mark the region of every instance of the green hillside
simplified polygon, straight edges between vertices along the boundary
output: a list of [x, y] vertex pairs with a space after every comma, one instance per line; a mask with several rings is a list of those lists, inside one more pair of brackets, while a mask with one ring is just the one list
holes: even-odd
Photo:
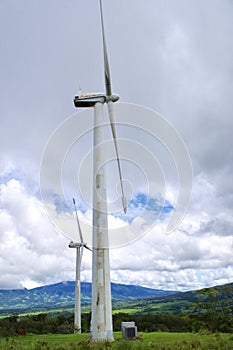
[[222, 286], [219, 286], [207, 288], [201, 290], [177, 293], [170, 295], [149, 298], [138, 300], [130, 300], [126, 302], [120, 301], [113, 303], [113, 307], [114, 313], [120, 312], [131, 313], [141, 313], [164, 314], [171, 314], [178, 315], [178, 314], [190, 312], [191, 308], [194, 312], [198, 305], [203, 308], [203, 305], [216, 295], [215, 303], [220, 305], [223, 300], [225, 305], [226, 305], [233, 310], [233, 283]]
[[[138, 314], [170, 314], [177, 315], [197, 310], [198, 304], [200, 309], [206, 308], [205, 304], [210, 306], [211, 300], [215, 302], [217, 308], [221, 308], [222, 304], [233, 312], [233, 284], [208, 288], [196, 291], [182, 292], [163, 291], [140, 287], [120, 284], [112, 284], [113, 313]], [[5, 316], [15, 314], [35, 314], [43, 312], [53, 314], [72, 314], [74, 306], [74, 282], [66, 282], [53, 285], [36, 288], [32, 290], [22, 290], [0, 291], [0, 316]], [[82, 287], [82, 313], [89, 312], [91, 308], [91, 283], [85, 283]]]

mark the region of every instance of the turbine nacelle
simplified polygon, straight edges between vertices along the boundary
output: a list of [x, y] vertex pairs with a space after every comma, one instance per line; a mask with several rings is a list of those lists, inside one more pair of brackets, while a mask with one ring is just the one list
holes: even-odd
[[80, 91], [75, 97], [74, 99], [74, 103], [75, 107], [83, 108], [87, 108], [92, 107], [98, 102], [103, 104], [106, 103], [111, 102], [109, 101], [114, 102], [118, 101], [120, 97], [118, 95], [114, 94], [110, 95], [111, 96], [106, 95], [103, 93], [84, 93]]
[[74, 241], [71, 241], [68, 246], [70, 248], [75, 248], [86, 247], [87, 243], [82, 243]]
[[70, 248], [79, 248], [83, 247], [91, 251], [93, 250], [87, 246], [87, 243], [82, 243], [74, 241], [71, 241], [68, 246]]

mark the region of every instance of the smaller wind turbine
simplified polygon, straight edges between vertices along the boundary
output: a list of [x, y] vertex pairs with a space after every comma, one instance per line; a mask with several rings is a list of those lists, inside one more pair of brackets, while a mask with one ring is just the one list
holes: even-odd
[[74, 321], [74, 333], [81, 333], [81, 284], [80, 277], [81, 263], [83, 252], [83, 248], [85, 248], [91, 251], [91, 250], [83, 240], [83, 237], [77, 212], [76, 203], [75, 204], [75, 199], [73, 197], [73, 201], [76, 217], [80, 242], [75, 241], [71, 241], [69, 244], [69, 248], [76, 248], [76, 274], [75, 295], [75, 300]]

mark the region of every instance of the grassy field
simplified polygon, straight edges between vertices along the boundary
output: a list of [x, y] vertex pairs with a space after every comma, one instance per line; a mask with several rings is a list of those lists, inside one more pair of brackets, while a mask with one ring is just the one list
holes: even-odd
[[173, 333], [139, 333], [139, 339], [135, 340], [122, 340], [120, 331], [116, 333], [114, 333], [115, 341], [111, 343], [89, 343], [89, 334], [73, 335], [75, 334], [65, 335], [31, 335], [8, 338], [0, 338], [0, 349], [5, 350], [22, 350], [26, 349], [33, 350], [75, 350], [82, 349], [123, 350], [128, 350], [132, 349], [139, 350], [147, 349], [168, 350], [184, 350], [188, 349], [209, 350], [233, 350], [233, 334], [209, 334]]

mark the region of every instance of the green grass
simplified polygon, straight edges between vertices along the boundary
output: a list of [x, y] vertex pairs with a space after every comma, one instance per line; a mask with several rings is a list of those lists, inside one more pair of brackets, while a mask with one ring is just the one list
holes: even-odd
[[233, 334], [209, 334], [173, 333], [139, 333], [139, 340], [121, 340], [121, 332], [114, 333], [115, 341], [111, 343], [92, 343], [88, 342], [89, 334], [73, 335], [75, 334], [65, 335], [30, 335], [18, 337], [6, 338], [0, 338], [0, 349], [5, 350], [23, 350], [27, 349], [32, 350], [76, 350], [81, 349], [122, 350], [128, 350], [132, 349], [139, 350], [147, 349], [164, 350], [184, 350], [188, 349], [209, 350], [233, 350]]
[[140, 309], [124, 308], [126, 309], [113, 310], [113, 314], [123, 313], [132, 314], [136, 313], [140, 313]]

